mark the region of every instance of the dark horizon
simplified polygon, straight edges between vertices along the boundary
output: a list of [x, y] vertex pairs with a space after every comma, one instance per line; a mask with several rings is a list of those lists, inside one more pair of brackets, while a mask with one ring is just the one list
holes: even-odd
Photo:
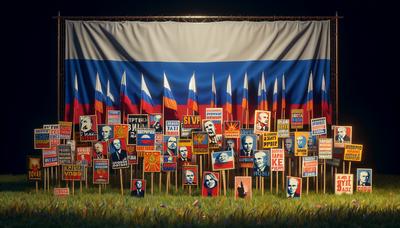
[[359, 166], [374, 168], [376, 173], [400, 174], [397, 164], [398, 156], [395, 145], [396, 127], [384, 123], [395, 120], [395, 105], [399, 103], [395, 80], [396, 67], [394, 63], [397, 38], [394, 21], [394, 13], [390, 12], [394, 8], [377, 1], [357, 1], [349, 3], [342, 1], [321, 2], [317, 1], [292, 2], [240, 1], [229, 2], [221, 1], [216, 2], [208, 1], [195, 2], [191, 1], [179, 4], [175, 1], [163, 1], [133, 2], [112, 5], [108, 2], [90, 1], [83, 3], [76, 1], [58, 1], [52, 4], [12, 2], [10, 8], [4, 9], [9, 20], [5, 24], [5, 52], [6, 61], [2, 94], [6, 101], [4, 108], [6, 127], [6, 145], [2, 152], [5, 163], [0, 167], [0, 173], [26, 173], [26, 155], [40, 152], [33, 149], [33, 129], [57, 121], [57, 79], [56, 75], [57, 65], [57, 24], [54, 18], [60, 10], [61, 15], [76, 16], [156, 16], [196, 15], [269, 16], [334, 16], [336, 12], [343, 17], [339, 23], [339, 125], [353, 125], [353, 142], [364, 145], [363, 163]]

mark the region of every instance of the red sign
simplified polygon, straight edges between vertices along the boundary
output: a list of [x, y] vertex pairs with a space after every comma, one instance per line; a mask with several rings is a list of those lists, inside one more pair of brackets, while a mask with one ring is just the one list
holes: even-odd
[[284, 171], [285, 169], [285, 162], [284, 149], [271, 149], [271, 171]]
[[94, 159], [93, 162], [93, 184], [108, 184], [109, 182], [109, 160], [107, 159]]
[[54, 192], [53, 190], [54, 196], [59, 197], [65, 197], [69, 195], [69, 188], [54, 188]]

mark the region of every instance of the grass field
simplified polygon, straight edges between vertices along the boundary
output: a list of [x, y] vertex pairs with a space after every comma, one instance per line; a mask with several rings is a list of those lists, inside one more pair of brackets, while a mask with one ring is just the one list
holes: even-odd
[[[253, 199], [248, 201], [240, 200], [234, 200], [232, 192], [228, 192], [229, 197], [201, 198], [198, 191], [194, 191], [194, 197], [180, 191], [176, 194], [167, 196], [156, 191], [154, 195], [147, 194], [144, 199], [131, 198], [128, 194], [121, 196], [117, 188], [113, 189], [108, 188], [105, 194], [99, 195], [96, 187], [80, 193], [78, 184], [75, 191], [75, 195], [67, 198], [56, 198], [50, 193], [40, 192], [36, 194], [34, 188], [34, 184], [26, 182], [25, 176], [0, 176], [0, 227], [29, 226], [100, 226], [104, 227], [118, 226], [132, 227], [136, 226], [145, 227], [152, 226], [205, 227], [214, 226], [218, 227], [291, 226], [319, 226], [336, 227], [341, 226], [368, 227], [373, 226], [400, 227], [400, 176], [381, 176], [375, 175], [374, 180], [374, 186], [373, 193], [359, 193], [337, 196], [331, 193], [325, 195], [312, 192], [308, 195], [304, 194], [300, 200], [293, 200], [285, 199], [282, 192], [278, 195], [270, 194], [268, 189], [263, 197], [259, 191], [253, 191]], [[198, 204], [192, 204], [197, 200]]]

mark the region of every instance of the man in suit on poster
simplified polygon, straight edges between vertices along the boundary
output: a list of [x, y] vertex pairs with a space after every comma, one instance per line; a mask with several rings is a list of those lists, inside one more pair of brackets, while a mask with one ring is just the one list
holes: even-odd
[[131, 196], [140, 197], [144, 197], [145, 191], [143, 188], [143, 185], [142, 180], [137, 180], [135, 184], [136, 188], [136, 189], [131, 192]]
[[298, 192], [297, 194], [297, 189], [299, 184], [297, 179], [293, 177], [290, 177], [288, 181], [287, 192], [287, 198], [299, 198], [300, 196]]
[[350, 138], [347, 134], [347, 130], [346, 127], [338, 127], [337, 130], [336, 136], [335, 138], [336, 142], [343, 143], [350, 142]]
[[240, 151], [240, 156], [253, 156], [254, 154], [253, 148], [254, 140], [252, 136], [248, 135], [242, 137], [241, 142], [242, 149]]
[[121, 146], [121, 140], [119, 139], [114, 139], [112, 143], [113, 151], [111, 155], [113, 163], [114, 162], [118, 161], [122, 161], [126, 159], [127, 159], [127, 154], [126, 150], [123, 150]]

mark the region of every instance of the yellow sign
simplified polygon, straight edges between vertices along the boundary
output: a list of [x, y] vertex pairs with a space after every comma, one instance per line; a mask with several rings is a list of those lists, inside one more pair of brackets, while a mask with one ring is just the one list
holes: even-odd
[[344, 160], [349, 161], [361, 161], [362, 155], [363, 145], [359, 144], [345, 144], [344, 159]]

